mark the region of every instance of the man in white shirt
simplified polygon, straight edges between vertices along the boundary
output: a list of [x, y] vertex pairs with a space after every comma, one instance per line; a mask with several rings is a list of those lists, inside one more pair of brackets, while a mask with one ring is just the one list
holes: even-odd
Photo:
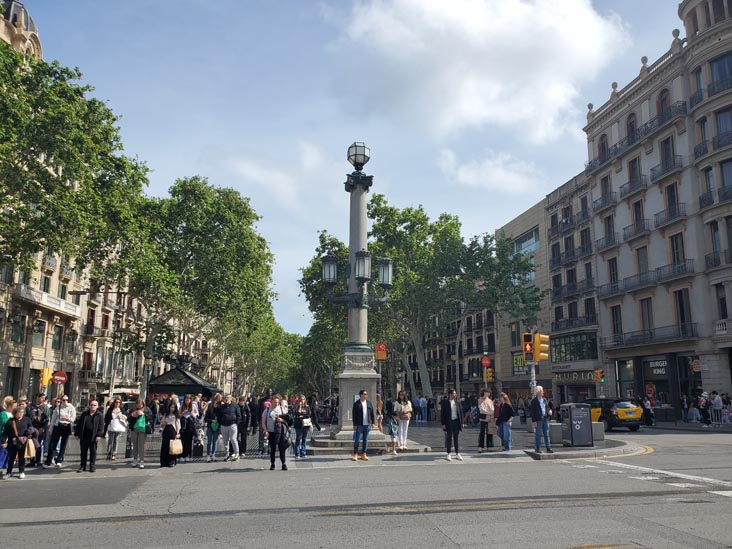
[[371, 402], [367, 400], [368, 394], [364, 389], [359, 392], [359, 399], [354, 402], [352, 413], [354, 436], [354, 449], [352, 461], [358, 461], [358, 452], [359, 440], [363, 439], [361, 459], [368, 462], [367, 450], [368, 444], [368, 438], [371, 428], [376, 424], [374, 408]]
[[441, 418], [442, 428], [445, 434], [447, 457], [446, 455], [447, 462], [452, 460], [450, 453], [453, 443], [455, 448], [455, 458], [460, 461], [464, 460], [459, 452], [459, 434], [462, 430], [463, 426], [463, 412], [460, 403], [456, 400], [457, 394], [456, 389], [451, 389], [448, 393], [448, 399], [442, 401], [440, 414]]
[[45, 465], [50, 466], [52, 462], [54, 451], [59, 441], [61, 442], [56, 462], [56, 467], [61, 467], [64, 460], [65, 451], [68, 439], [71, 434], [73, 425], [76, 419], [76, 410], [69, 400], [68, 395], [61, 396], [61, 405], [52, 411], [51, 418], [52, 435], [48, 452], [46, 456]]

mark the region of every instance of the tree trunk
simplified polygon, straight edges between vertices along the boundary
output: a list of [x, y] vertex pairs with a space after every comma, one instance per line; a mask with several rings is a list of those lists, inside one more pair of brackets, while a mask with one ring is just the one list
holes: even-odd
[[418, 367], [422, 384], [422, 392], [425, 397], [429, 399], [433, 397], [430, 378], [424, 355], [423, 340], [424, 332], [422, 327], [412, 324], [410, 327], [410, 334], [417, 358]]
[[400, 358], [405, 369], [407, 379], [410, 390], [410, 394], [412, 398], [416, 395], [416, 390], [415, 383], [411, 367], [408, 361], [408, 354], [406, 350], [400, 354]]

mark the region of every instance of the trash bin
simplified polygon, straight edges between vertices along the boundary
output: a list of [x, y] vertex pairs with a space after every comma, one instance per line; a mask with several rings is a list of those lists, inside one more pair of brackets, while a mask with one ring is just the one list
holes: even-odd
[[591, 412], [591, 406], [587, 404], [568, 403], [560, 405], [560, 412], [562, 420], [562, 441], [564, 446], [593, 446], [594, 444], [592, 429]]

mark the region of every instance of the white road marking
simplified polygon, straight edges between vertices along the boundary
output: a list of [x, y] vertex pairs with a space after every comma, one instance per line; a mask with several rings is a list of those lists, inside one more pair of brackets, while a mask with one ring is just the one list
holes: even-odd
[[666, 483], [667, 485], [682, 488], [701, 488], [702, 486], [703, 485], [691, 483]]
[[572, 465], [572, 467], [580, 469], [587, 469], [594, 468], [598, 468], [597, 466], [593, 465]]
[[641, 480], [658, 480], [662, 477], [656, 476], [647, 475], [645, 476], [629, 476], [630, 479]]
[[732, 488], [732, 482], [705, 477], [698, 476], [657, 469], [650, 468], [618, 462], [599, 459], [595, 459], [594, 462], [615, 467], [627, 469], [640, 472], [666, 476], [694, 482], [699, 482]]
[[730, 490], [726, 491], [709, 491], [709, 493], [727, 497], [732, 497], [732, 491], [728, 491]]

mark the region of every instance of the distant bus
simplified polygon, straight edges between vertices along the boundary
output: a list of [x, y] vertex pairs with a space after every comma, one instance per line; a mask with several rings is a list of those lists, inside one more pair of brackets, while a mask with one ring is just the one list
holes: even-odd
[[[126, 402], [134, 402], [138, 400], [140, 396], [140, 391], [136, 388], [132, 388], [120, 387], [114, 389], [113, 395], [115, 398], [119, 397], [123, 403]], [[109, 399], [109, 390], [101, 392], [98, 396], [105, 402]]]

